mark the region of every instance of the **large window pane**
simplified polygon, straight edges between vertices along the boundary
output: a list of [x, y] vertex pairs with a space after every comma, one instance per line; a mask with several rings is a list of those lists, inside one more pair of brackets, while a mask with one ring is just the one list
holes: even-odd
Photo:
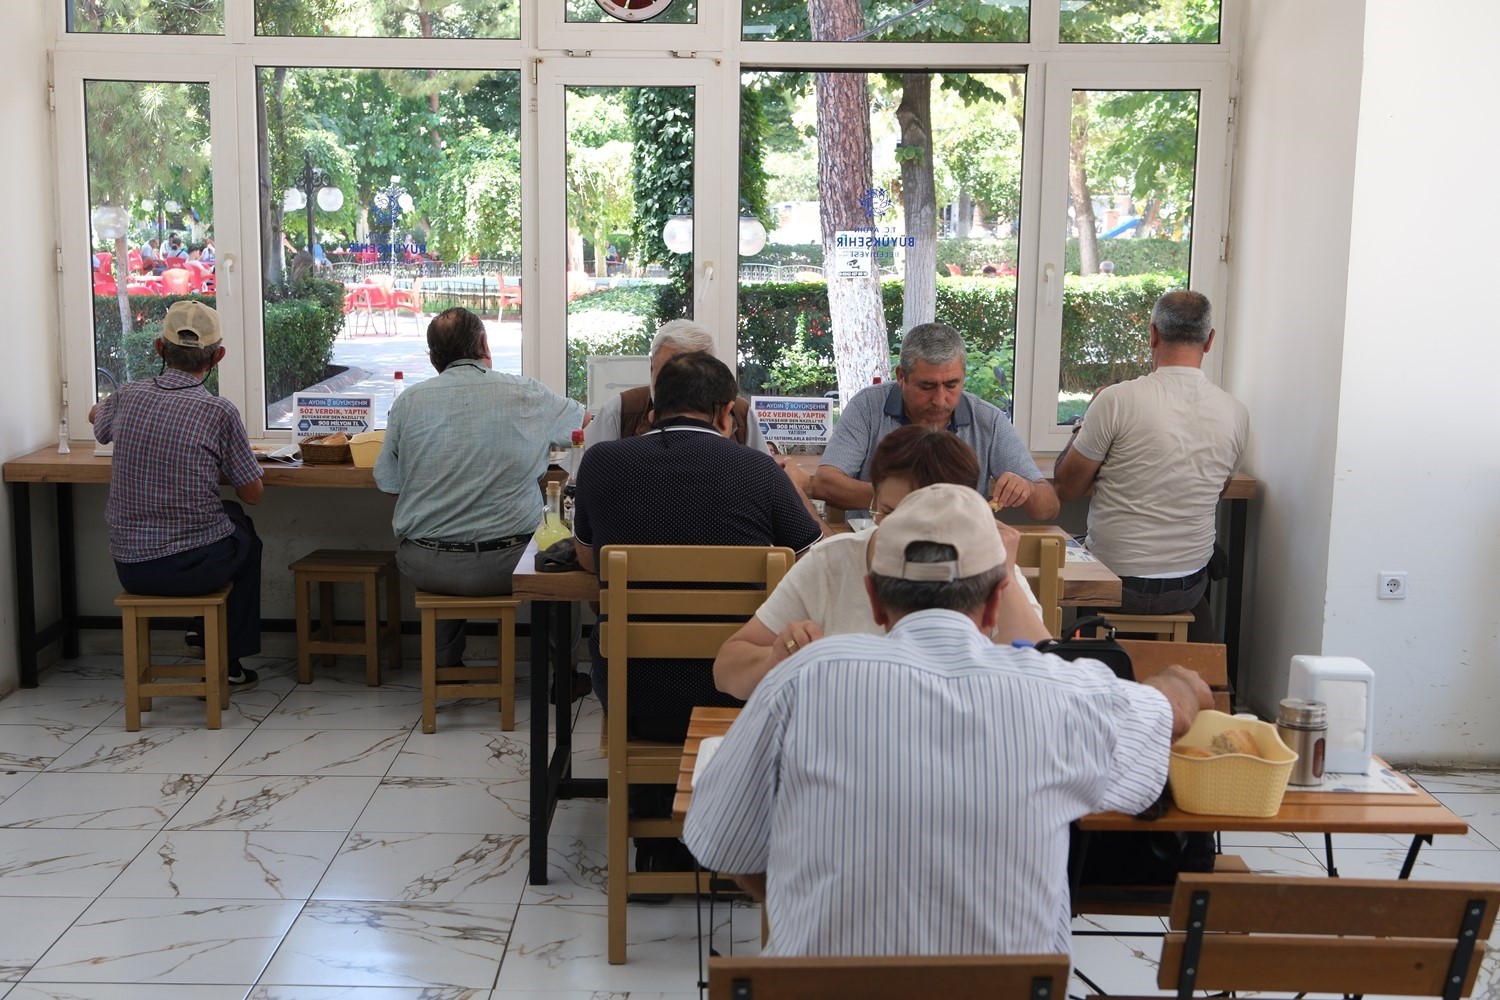
[[[767, 204], [769, 239], [763, 251], [740, 259], [739, 345], [742, 386], [751, 393], [816, 396], [838, 388], [846, 399], [876, 377], [891, 378], [894, 352], [905, 328], [935, 319], [951, 324], [964, 335], [969, 352], [968, 389], [1008, 410], [1012, 392], [1025, 79], [1020, 73], [745, 74], [745, 122], [761, 121], [760, 135], [741, 135], [742, 150], [764, 148], [761, 157], [742, 156], [741, 191], [746, 205]], [[863, 99], [868, 130], [829, 127], [819, 105]], [[838, 232], [849, 242], [865, 235], [874, 237], [868, 250], [839, 253]], [[840, 190], [841, 178], [869, 178], [861, 190]], [[876, 329], [865, 328], [866, 298], [873, 298]]]
[[1220, 0], [1060, 0], [1060, 40], [1066, 43], [1189, 43], [1214, 44], [1220, 40]]
[[[696, 90], [691, 87], [574, 87], [565, 90], [567, 177], [567, 393], [588, 404], [589, 357], [645, 355], [660, 311], [690, 317], [693, 249], [693, 165], [696, 155], [695, 122]], [[595, 385], [595, 405], [609, 398]]]
[[89, 33], [188, 34], [224, 34], [223, 0], [66, 0], [67, 31]]
[[1029, 0], [933, 0], [925, 5], [907, 0], [832, 0], [816, 5], [800, 0], [744, 0], [742, 11], [742, 37], [747, 40], [808, 41], [931, 42], [1025, 42], [1029, 36]]
[[263, 116], [261, 169], [268, 179], [260, 207], [261, 255], [266, 284], [263, 316], [267, 426], [291, 427], [292, 394], [309, 389], [373, 395], [378, 425], [384, 423], [399, 370], [406, 386], [432, 376], [424, 335], [431, 316], [450, 306], [465, 306], [485, 319], [495, 369], [520, 372], [520, 226], [519, 73], [514, 72], [272, 68], [257, 73]]
[[210, 166], [209, 92], [208, 84], [94, 80], [84, 83], [85, 126], [92, 233], [93, 338], [97, 388], [101, 396], [126, 381], [155, 375], [159, 364], [153, 348], [168, 303], [191, 293], [213, 305], [213, 267], [199, 260], [205, 241], [212, 236], [213, 214]]
[[1200, 96], [1197, 90], [1072, 91], [1066, 262], [1058, 412], [1058, 424], [1075, 423], [1099, 388], [1150, 372], [1148, 330], [1150, 306], [1165, 291], [1188, 287], [1195, 193], [1195, 172]]
[[697, 0], [613, 0], [604, 0], [611, 9], [608, 13], [598, 0], [566, 0], [566, 22], [571, 23], [643, 23], [647, 21], [656, 24], [691, 24], [697, 21]]
[[335, 36], [433, 38], [518, 38], [521, 0], [346, 0], [255, 0], [257, 34], [281, 36]]

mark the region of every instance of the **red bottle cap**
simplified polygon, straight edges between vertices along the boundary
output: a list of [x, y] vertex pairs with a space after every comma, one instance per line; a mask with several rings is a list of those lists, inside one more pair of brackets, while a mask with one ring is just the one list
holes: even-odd
[[397, 379], [404, 380], [404, 375], [402, 371], [396, 371], [394, 374], [394, 378]]
[[576, 429], [571, 432], [571, 440], [573, 445], [580, 445], [584, 443], [585, 435], [584, 431], [581, 429]]

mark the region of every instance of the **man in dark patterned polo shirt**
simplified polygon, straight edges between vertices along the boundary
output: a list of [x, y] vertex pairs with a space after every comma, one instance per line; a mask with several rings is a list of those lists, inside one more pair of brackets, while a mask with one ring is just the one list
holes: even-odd
[[203, 594], [233, 583], [227, 604], [230, 691], [245, 691], [255, 686], [257, 674], [241, 665], [240, 658], [256, 654], [260, 647], [260, 569], [262, 545], [241, 505], [220, 499], [220, 481], [227, 482], [245, 504], [259, 503], [264, 485], [241, 418], [234, 405], [211, 394], [202, 384], [226, 352], [216, 311], [196, 301], [179, 301], [170, 307], [154, 349], [165, 365], [158, 377], [131, 382], [93, 407], [88, 415], [98, 442], [115, 444], [106, 514], [112, 555], [122, 587], [133, 593], [172, 596]]

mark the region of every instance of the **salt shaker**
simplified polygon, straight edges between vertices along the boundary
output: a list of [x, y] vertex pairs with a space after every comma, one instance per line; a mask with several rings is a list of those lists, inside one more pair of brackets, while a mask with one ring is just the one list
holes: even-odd
[[1288, 781], [1291, 786], [1317, 786], [1322, 783], [1327, 733], [1327, 707], [1321, 702], [1291, 698], [1281, 699], [1277, 727], [1278, 735], [1289, 748], [1298, 754]]

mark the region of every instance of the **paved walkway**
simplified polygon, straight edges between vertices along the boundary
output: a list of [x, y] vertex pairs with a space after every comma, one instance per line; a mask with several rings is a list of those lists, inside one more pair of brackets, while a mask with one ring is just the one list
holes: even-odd
[[[373, 331], [363, 324], [357, 325], [352, 314], [346, 324], [345, 333], [334, 344], [332, 364], [346, 367], [349, 371], [306, 390], [371, 395], [375, 400], [376, 426], [383, 426], [394, 394], [394, 372], [402, 371], [407, 386], [435, 375], [427, 356], [426, 328], [432, 317], [404, 314]], [[521, 373], [521, 324], [515, 320], [502, 322], [485, 320], [495, 370]], [[291, 402], [289, 398], [272, 405], [267, 419], [272, 427], [290, 428]], [[390, 335], [382, 334], [383, 329], [393, 331]]]

